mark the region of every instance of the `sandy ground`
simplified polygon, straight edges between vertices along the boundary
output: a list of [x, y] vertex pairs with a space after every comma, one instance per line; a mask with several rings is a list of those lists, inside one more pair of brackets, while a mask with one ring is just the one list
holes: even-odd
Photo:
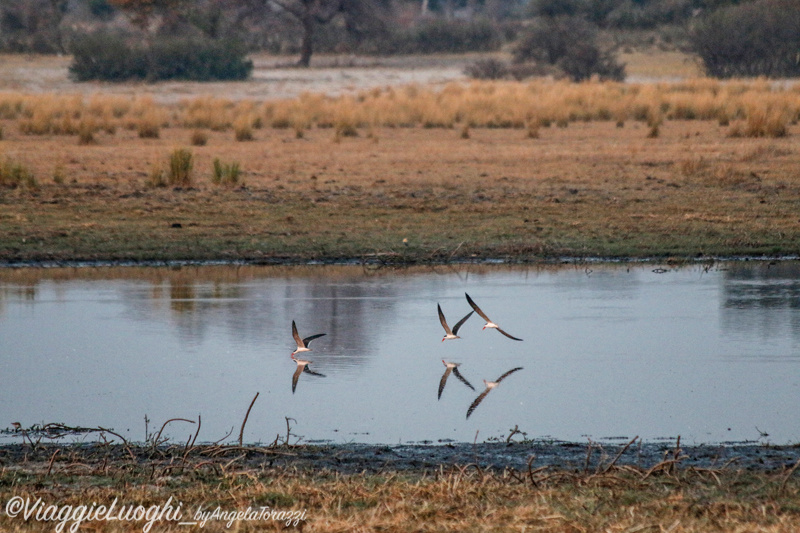
[[223, 96], [233, 100], [251, 99], [256, 100], [291, 98], [305, 92], [324, 93], [332, 96], [385, 86], [416, 84], [433, 86], [466, 79], [463, 70], [480, 55], [461, 55], [385, 58], [369, 58], [349, 56], [320, 56], [315, 58], [309, 70], [292, 66], [293, 57], [279, 57], [264, 55], [253, 55], [254, 69], [251, 79], [239, 82], [175, 82], [137, 83], [75, 82], [70, 79], [68, 70], [71, 58], [67, 56], [0, 55], [0, 91], [8, 92], [82, 94], [151, 95], [156, 102], [173, 103], [182, 99], [205, 95]]
[[[72, 58], [67, 56], [0, 55], [0, 91], [36, 93], [141, 95], [150, 95], [156, 102], [173, 103], [185, 98], [207, 95], [223, 96], [233, 100], [259, 100], [293, 98], [304, 92], [322, 93], [334, 96], [380, 87], [416, 84], [435, 87], [455, 81], [469, 81], [464, 72], [465, 67], [481, 58], [492, 57], [508, 60], [510, 56], [504, 53], [488, 54], [473, 53], [440, 55], [381, 57], [363, 57], [347, 55], [316, 55], [312, 60], [312, 67], [308, 69], [294, 67], [295, 56], [253, 55], [254, 69], [251, 79], [240, 82], [175, 82], [137, 83], [75, 82], [70, 79], [68, 69]], [[633, 83], [645, 83], [680, 80], [700, 76], [702, 72], [697, 58], [677, 51], [637, 51], [620, 54], [620, 61], [627, 65], [627, 81]]]

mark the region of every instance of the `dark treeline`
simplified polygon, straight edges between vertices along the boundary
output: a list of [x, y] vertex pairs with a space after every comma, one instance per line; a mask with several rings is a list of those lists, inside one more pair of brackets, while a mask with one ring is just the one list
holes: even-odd
[[627, 44], [622, 37], [638, 30], [649, 33], [650, 44], [656, 41], [699, 54], [710, 75], [724, 77], [747, 75], [797, 76], [800, 35], [800, 3], [795, 0], [0, 0], [0, 52], [74, 54], [73, 75], [77, 79], [239, 79], [248, 76], [252, 66], [245, 54], [255, 51], [299, 55], [298, 65], [308, 66], [314, 52], [383, 55], [497, 51], [504, 47], [512, 52], [513, 60], [507, 65], [496, 61], [474, 66], [471, 73], [477, 77], [521, 77], [544, 73], [560, 73], [578, 81], [594, 75], [610, 79], [624, 79], [624, 66], [615, 63], [615, 51]]
[[[539, 16], [569, 15], [582, 17], [602, 28], [652, 28], [665, 24], [684, 24], [699, 13], [739, 3], [735, 0], [347, 0], [322, 0], [314, 3], [330, 10], [331, 14], [318, 14], [317, 28], [313, 36], [315, 49], [319, 52], [357, 52], [383, 54], [476, 51], [499, 48], [503, 43], [514, 39], [526, 20]], [[132, 17], [126, 16], [124, 6], [140, 4], [152, 6], [149, 23], [154, 27], [158, 18], [162, 23], [157, 31], [173, 35], [199, 32], [214, 38], [237, 38], [250, 49], [279, 53], [299, 53], [302, 42], [302, 21], [294, 15], [292, 2], [284, 0], [203, 0], [185, 1], [145, 0], [0, 0], [0, 52], [69, 53], [70, 41], [78, 35], [101, 28], [118, 30], [132, 27]]]

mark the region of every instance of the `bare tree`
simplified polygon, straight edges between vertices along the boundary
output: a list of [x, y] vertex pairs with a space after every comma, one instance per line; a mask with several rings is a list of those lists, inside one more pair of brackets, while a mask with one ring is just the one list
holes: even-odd
[[241, 18], [247, 17], [264, 19], [278, 11], [284, 12], [297, 21], [302, 29], [299, 66], [308, 67], [313, 53], [314, 37], [317, 27], [331, 22], [340, 15], [347, 31], [359, 40], [369, 34], [384, 30], [388, 9], [386, 0], [247, 0], [248, 10], [242, 12]]
[[328, 24], [341, 10], [345, 0], [270, 0], [276, 5], [295, 18], [301, 25], [303, 32], [301, 46], [299, 65], [305, 67], [309, 66], [313, 50], [313, 37], [316, 24]]

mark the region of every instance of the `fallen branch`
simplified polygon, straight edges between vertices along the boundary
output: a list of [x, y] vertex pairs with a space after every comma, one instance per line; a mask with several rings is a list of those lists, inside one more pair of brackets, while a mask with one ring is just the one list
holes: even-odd
[[252, 400], [244, 418], [243, 422], [241, 426], [239, 437], [239, 447], [243, 446], [243, 434], [245, 426], [249, 417], [250, 412], [254, 404], [260, 393], [258, 391]]
[[793, 466], [785, 475], [780, 486], [780, 492], [783, 492], [789, 479], [792, 475], [800, 466], [800, 458]]
[[613, 468], [616, 463], [624, 453], [639, 437], [637, 436], [627, 443], [622, 449], [609, 464], [605, 468], [602, 473], [604, 474], [608, 473], [611, 468]]
[[56, 457], [61, 451], [60, 447], [53, 453], [49, 462], [48, 468], [45, 476], [49, 476], [52, 470], [54, 462]]
[[155, 439], [154, 439], [152, 448], [153, 452], [158, 445], [161, 435], [167, 424], [176, 421], [182, 421], [194, 424], [194, 421], [182, 418], [174, 418], [166, 421], [162, 426]]

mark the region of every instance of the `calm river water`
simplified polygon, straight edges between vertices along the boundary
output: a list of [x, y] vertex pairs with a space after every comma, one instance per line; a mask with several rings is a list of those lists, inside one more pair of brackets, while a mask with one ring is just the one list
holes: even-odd
[[[677, 268], [653, 265], [599, 265], [552, 268], [462, 265], [407, 269], [366, 269], [357, 266], [7, 269], [0, 272], [0, 428], [57, 422], [72, 426], [107, 427], [134, 441], [145, 440], [145, 415], [152, 433], [170, 418], [203, 419], [198, 441], [236, 440], [248, 405], [259, 392], [243, 433], [246, 443], [269, 443], [286, 433], [286, 417], [291, 418], [291, 432], [306, 441], [393, 443], [485, 440], [505, 437], [515, 426], [530, 438], [614, 440], [639, 436], [647, 440], [682, 438], [687, 444], [750, 440], [783, 444], [800, 441], [800, 263], [739, 262]], [[444, 341], [435, 306], [440, 304], [451, 326], [470, 311], [466, 291], [503, 330], [525, 340], [518, 343], [482, 326], [486, 322], [475, 314], [459, 329], [461, 339]], [[304, 356], [320, 376], [303, 373], [292, 393], [292, 319], [303, 336], [324, 333]], [[516, 367], [524, 369], [509, 376], [466, 418], [467, 409], [489, 381]], [[475, 387], [474, 391], [451, 375], [439, 400], [436, 395], [445, 369], [442, 360], [461, 362], [461, 375]], [[173, 421], [164, 433], [184, 443], [197, 426]], [[0, 442], [18, 442], [19, 435], [4, 434]]]

